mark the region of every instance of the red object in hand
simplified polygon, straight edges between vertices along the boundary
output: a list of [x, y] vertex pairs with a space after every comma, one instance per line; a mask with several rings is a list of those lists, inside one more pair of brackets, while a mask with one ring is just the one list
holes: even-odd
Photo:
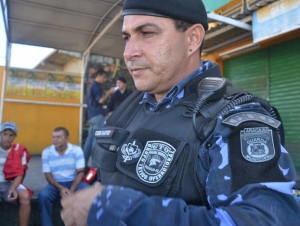
[[97, 170], [95, 168], [91, 167], [89, 167], [89, 170], [86, 174], [83, 179], [84, 182], [91, 184], [94, 180], [94, 179], [97, 175]]

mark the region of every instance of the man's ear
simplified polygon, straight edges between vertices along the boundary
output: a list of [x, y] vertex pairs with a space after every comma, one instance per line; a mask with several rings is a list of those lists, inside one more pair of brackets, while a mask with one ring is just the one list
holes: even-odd
[[189, 41], [189, 50], [190, 55], [199, 50], [200, 47], [203, 41], [205, 33], [205, 31], [202, 25], [200, 24], [195, 24], [188, 28], [187, 33], [188, 31]]

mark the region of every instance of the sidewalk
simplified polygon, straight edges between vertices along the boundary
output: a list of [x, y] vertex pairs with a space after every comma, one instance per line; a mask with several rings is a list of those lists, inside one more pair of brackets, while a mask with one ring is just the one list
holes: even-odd
[[38, 193], [47, 185], [47, 181], [46, 180], [43, 172], [42, 171], [41, 155], [34, 155], [30, 157], [32, 158], [31, 159], [28, 164], [28, 168], [25, 179], [24, 179], [23, 183], [31, 189], [34, 193], [32, 198], [36, 198], [38, 197]]

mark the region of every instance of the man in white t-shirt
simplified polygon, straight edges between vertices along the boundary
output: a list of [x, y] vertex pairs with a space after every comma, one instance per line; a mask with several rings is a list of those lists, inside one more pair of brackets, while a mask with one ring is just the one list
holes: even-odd
[[83, 152], [80, 146], [68, 143], [69, 133], [67, 129], [63, 127], [56, 127], [52, 134], [52, 145], [44, 149], [42, 153], [42, 164], [43, 172], [49, 184], [39, 193], [39, 205], [42, 215], [42, 226], [52, 226], [52, 210], [53, 202], [60, 197], [63, 198], [68, 196], [76, 191], [90, 186], [90, 185], [82, 181], [84, 176], [85, 162]]
[[[14, 204], [19, 205], [19, 226], [27, 226], [29, 221], [30, 214], [31, 208], [30, 203], [30, 199], [31, 191], [21, 184], [24, 178], [25, 171], [27, 168], [27, 163], [29, 160], [29, 154], [24, 146], [17, 144], [12, 144], [17, 135], [17, 127], [15, 123], [11, 122], [6, 122], [1, 126], [0, 135], [1, 139], [0, 144], [0, 202], [2, 201], [9, 202]], [[10, 157], [8, 161], [8, 156]]]

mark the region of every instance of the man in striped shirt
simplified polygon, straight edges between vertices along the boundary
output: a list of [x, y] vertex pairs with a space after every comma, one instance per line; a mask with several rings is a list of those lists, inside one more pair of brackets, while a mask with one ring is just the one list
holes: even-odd
[[84, 182], [83, 182], [85, 162], [83, 152], [81, 147], [68, 143], [69, 133], [67, 129], [63, 127], [56, 127], [52, 134], [52, 145], [44, 149], [42, 153], [42, 164], [43, 172], [49, 184], [39, 193], [39, 204], [42, 215], [42, 226], [52, 226], [52, 206], [54, 201], [60, 197], [63, 198], [68, 196], [78, 190], [88, 187], [90, 185]]

